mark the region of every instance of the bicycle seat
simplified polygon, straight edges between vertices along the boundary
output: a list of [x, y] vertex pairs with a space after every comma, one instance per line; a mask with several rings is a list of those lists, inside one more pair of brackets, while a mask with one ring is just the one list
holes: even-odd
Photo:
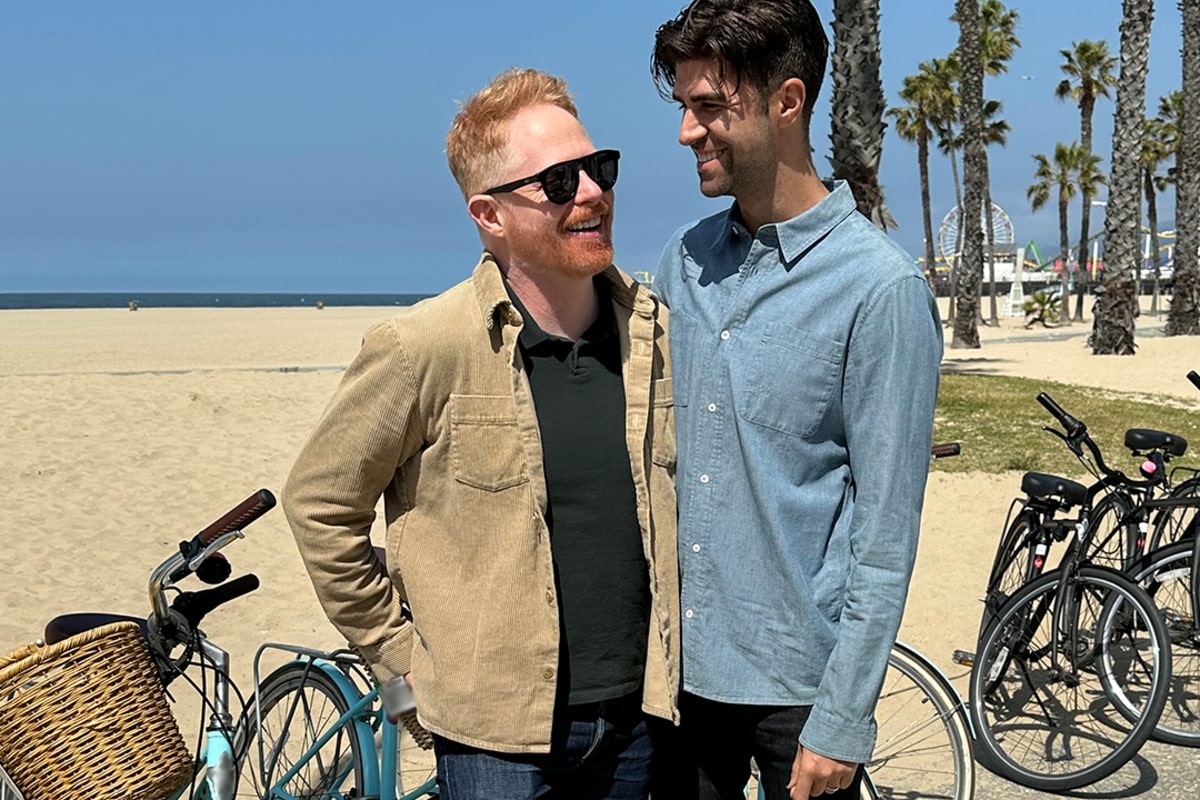
[[1043, 499], [1053, 497], [1061, 497], [1069, 506], [1082, 504], [1086, 498], [1088, 488], [1077, 482], [1061, 477], [1042, 473], [1030, 472], [1023, 475], [1021, 486], [1021, 490], [1032, 498]]
[[69, 637], [109, 624], [128, 621], [137, 623], [144, 637], [147, 632], [146, 619], [124, 615], [97, 613], [75, 613], [56, 617], [46, 624], [43, 640], [47, 644], [53, 644], [64, 640]]
[[1125, 438], [1125, 447], [1133, 451], [1142, 451], [1161, 450], [1170, 455], [1176, 457], [1183, 456], [1186, 452], [1188, 444], [1185, 438], [1173, 434], [1145, 429], [1131, 429], [1126, 431]]

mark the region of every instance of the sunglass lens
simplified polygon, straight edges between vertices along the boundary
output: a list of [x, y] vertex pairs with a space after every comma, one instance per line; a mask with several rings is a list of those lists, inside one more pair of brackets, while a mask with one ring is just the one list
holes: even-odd
[[611, 151], [604, 151], [594, 156], [588, 170], [589, 174], [601, 189], [605, 191], [612, 189], [616, 182], [618, 171], [618, 155]]
[[548, 200], [556, 204], [565, 204], [573, 199], [578, 189], [578, 164], [573, 161], [561, 164], [556, 164], [546, 170], [542, 183], [544, 192]]

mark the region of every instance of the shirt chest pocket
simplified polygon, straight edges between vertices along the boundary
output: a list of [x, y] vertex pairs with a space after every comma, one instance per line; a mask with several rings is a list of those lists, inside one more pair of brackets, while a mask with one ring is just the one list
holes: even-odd
[[449, 402], [450, 432], [450, 457], [455, 481], [486, 491], [496, 492], [528, 482], [529, 477], [516, 419], [512, 398], [503, 396], [451, 395]]
[[810, 438], [816, 433], [827, 413], [841, 379], [844, 348], [842, 344], [795, 327], [777, 325], [769, 327], [759, 339], [739, 341], [730, 363], [730, 372], [734, 383], [738, 416], [756, 425], [789, 435]]

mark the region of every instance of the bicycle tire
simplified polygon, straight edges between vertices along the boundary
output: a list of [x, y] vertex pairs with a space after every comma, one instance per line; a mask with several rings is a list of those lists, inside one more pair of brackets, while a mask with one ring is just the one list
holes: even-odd
[[[982, 764], [1003, 777], [1036, 790], [1053, 792], [1080, 788], [1108, 776], [1130, 760], [1151, 734], [1166, 702], [1170, 677], [1170, 650], [1165, 626], [1145, 592], [1124, 575], [1108, 568], [1085, 566], [1068, 579], [1061, 570], [1046, 573], [1018, 591], [1001, 610], [998, 619], [985, 636], [970, 675], [968, 707]], [[1132, 722], [1115, 707], [1114, 695], [1142, 699], [1139, 716]], [[1112, 671], [1120, 656], [1122, 666], [1143, 665], [1141, 670]], [[1074, 598], [1060, 608], [1058, 598]], [[1059, 594], [1062, 581], [1071, 581]]]
[[1015, 516], [1002, 537], [996, 551], [983, 600], [984, 608], [977, 636], [977, 643], [982, 640], [984, 634], [995, 620], [997, 612], [1014, 592], [1027, 583], [1040, 571], [1042, 565], [1036, 565], [1034, 532], [1041, 528], [1039, 513], [1026, 506]]
[[1173, 488], [1169, 496], [1175, 498], [1184, 497], [1197, 498], [1197, 505], [1160, 509], [1154, 516], [1149, 549], [1157, 549], [1173, 543], [1194, 538], [1200, 525], [1200, 477], [1193, 477], [1182, 481]]
[[[264, 798], [275, 783], [350, 706], [350, 702], [334, 681], [319, 668], [300, 663], [289, 663], [277, 669], [262, 681], [243, 718], [243, 735], [239, 736], [240, 774], [238, 797]], [[374, 740], [363, 741], [354, 726], [345, 726], [319, 750], [284, 788], [290, 795], [303, 800], [338, 800], [342, 798], [362, 796], [371, 790], [364, 785], [364, 753], [373, 752]]]
[[1200, 631], [1197, 627], [1192, 596], [1195, 578], [1193, 571], [1193, 543], [1184, 540], [1149, 552], [1133, 573], [1134, 580], [1145, 588], [1166, 625], [1171, 644], [1172, 668], [1170, 697], [1154, 731], [1154, 738], [1168, 743], [1191, 747], [1200, 747]]
[[[1122, 571], [1140, 556], [1137, 546], [1138, 530], [1137, 523], [1132, 517], [1133, 504], [1130, 498], [1111, 490], [1098, 499], [1088, 516], [1088, 528], [1091, 542], [1085, 555], [1086, 562], [1095, 566], [1100, 566]], [[1073, 538], [1069, 552], [1073, 553], [1078, 546], [1078, 540]]]
[[888, 668], [875, 713], [878, 729], [877, 743], [861, 784], [860, 797], [864, 800], [905, 797], [935, 797], [947, 800], [970, 800], [974, 794], [975, 768], [968, 720], [961, 700], [941, 674], [920, 653], [898, 642], [893, 647], [889, 656]]

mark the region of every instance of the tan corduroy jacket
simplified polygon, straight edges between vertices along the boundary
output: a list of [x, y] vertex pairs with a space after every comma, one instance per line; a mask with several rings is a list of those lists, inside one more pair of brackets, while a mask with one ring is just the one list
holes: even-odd
[[[509, 299], [495, 261], [486, 251], [470, 279], [368, 330], [361, 349], [298, 458], [283, 493], [283, 506], [321, 603], [336, 628], [363, 653], [380, 679], [412, 672], [419, 716], [428, 729], [468, 745], [504, 752], [548, 752], [559, 667], [559, 613], [545, 513], [547, 501], [537, 418], [517, 343], [522, 321]], [[626, 400], [626, 434], [652, 599], [643, 706], [647, 713], [676, 721], [680, 664], [673, 413], [665, 307], [633, 279], [611, 266], [607, 271], [619, 335]], [[380, 495], [386, 511], [388, 573], [373, 556], [369, 534]], [[401, 618], [401, 601], [412, 607], [412, 625]]]

